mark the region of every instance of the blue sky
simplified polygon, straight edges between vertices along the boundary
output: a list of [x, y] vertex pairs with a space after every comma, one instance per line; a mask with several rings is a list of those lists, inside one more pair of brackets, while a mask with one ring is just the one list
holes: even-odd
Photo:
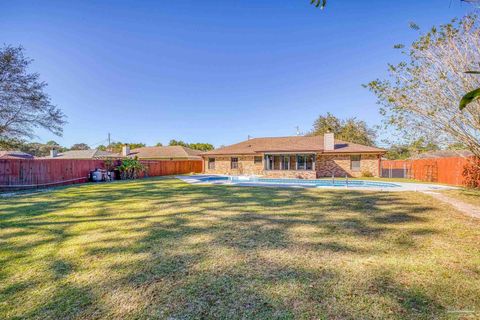
[[457, 0], [387, 1], [329, 0], [325, 11], [309, 6], [309, 0], [227, 0], [125, 1], [8, 1], [0, 3], [0, 38], [3, 43], [24, 46], [28, 56], [36, 60], [31, 66], [49, 85], [47, 89], [53, 100], [68, 116], [63, 138], [38, 129], [38, 142], [53, 139], [66, 147], [81, 141], [93, 146], [104, 142], [109, 131], [113, 140], [165, 144], [171, 139], [179, 139], [189, 142], [210, 142], [216, 146], [230, 144], [252, 137], [294, 135], [296, 126], [307, 132], [317, 116], [329, 112], [343, 118], [356, 116], [372, 126], [381, 122], [375, 98], [362, 84], [379, 77], [385, 77], [387, 63], [399, 60], [398, 52], [391, 48], [397, 43], [410, 43], [417, 35], [407, 27], [410, 21], [415, 21], [423, 28], [447, 22], [453, 17], [465, 15], [472, 7]]

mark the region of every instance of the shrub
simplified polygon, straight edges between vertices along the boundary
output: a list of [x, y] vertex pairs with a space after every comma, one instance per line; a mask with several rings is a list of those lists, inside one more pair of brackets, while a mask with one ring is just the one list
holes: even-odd
[[122, 181], [123, 180], [128, 179], [136, 179], [141, 171], [145, 169], [145, 165], [144, 167], [140, 162], [136, 156], [133, 160], [128, 158], [122, 160], [122, 164], [116, 168], [120, 171]]
[[367, 170], [363, 171], [361, 173], [362, 178], [363, 177], [373, 177], [373, 173]]
[[471, 188], [480, 188], [480, 158], [471, 158], [468, 163], [464, 166], [463, 175], [465, 179], [464, 182], [465, 186]]

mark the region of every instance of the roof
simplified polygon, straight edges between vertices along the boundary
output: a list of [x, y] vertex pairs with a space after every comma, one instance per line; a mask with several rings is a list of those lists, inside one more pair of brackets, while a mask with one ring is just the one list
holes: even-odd
[[429, 151], [421, 153], [414, 155], [408, 159], [416, 159], [435, 158], [456, 157], [467, 157], [475, 155], [470, 151], [468, 150], [438, 150], [434, 151]]
[[157, 147], [144, 147], [133, 149], [130, 152], [129, 156], [136, 156], [140, 159], [180, 159], [197, 160], [201, 160], [200, 155], [201, 151], [191, 149], [187, 147], [179, 146], [159, 146]]
[[0, 159], [33, 159], [34, 157], [30, 154], [20, 151], [10, 151], [0, 150]]
[[335, 139], [335, 145], [334, 150], [330, 151], [324, 150], [324, 139], [323, 134], [319, 136], [300, 136], [278, 137], [256, 138], [251, 139], [235, 144], [210, 151], [202, 153], [202, 155], [242, 155], [255, 154], [267, 152], [313, 152], [329, 154], [344, 153], [385, 153], [385, 150], [378, 148], [356, 144]]
[[47, 156], [41, 158], [46, 159], [46, 158], [53, 159], [95, 159], [114, 158], [118, 158], [122, 157], [118, 154], [107, 151], [104, 151], [96, 149], [90, 149], [88, 150], [72, 150], [59, 153], [55, 157]]

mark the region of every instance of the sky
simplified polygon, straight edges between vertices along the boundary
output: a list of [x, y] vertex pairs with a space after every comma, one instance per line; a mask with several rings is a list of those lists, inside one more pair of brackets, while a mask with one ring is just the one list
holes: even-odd
[[470, 12], [473, 7], [458, 0], [421, 0], [387, 1], [329, 0], [324, 11], [311, 6], [309, 0], [195, 0], [125, 1], [119, 0], [87, 1], [0, 1], [0, 43], [25, 47], [27, 57], [35, 59], [29, 70], [40, 73], [42, 80], [48, 83], [47, 91], [53, 101], [67, 116], [63, 137], [57, 137], [45, 130], [37, 130], [36, 141], [46, 142], [52, 139], [65, 146], [83, 142], [93, 147], [105, 143], [109, 132], [113, 141], [167, 144], [172, 139], [194, 142], [208, 142], [216, 146], [232, 144], [252, 137], [295, 136], [297, 125], [302, 133], [309, 131], [316, 117], [330, 112], [341, 118], [356, 117], [374, 127], [382, 122], [375, 96], [361, 85], [386, 76], [387, 63], [398, 62], [401, 56], [392, 46], [399, 43], [409, 44], [419, 36], [407, 26], [414, 21], [424, 30]]

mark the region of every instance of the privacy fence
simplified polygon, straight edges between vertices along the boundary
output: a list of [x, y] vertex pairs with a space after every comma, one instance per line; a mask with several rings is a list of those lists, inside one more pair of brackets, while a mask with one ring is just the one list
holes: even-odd
[[382, 160], [381, 165], [381, 173], [382, 177], [399, 178], [407, 178], [429, 182], [435, 182], [461, 186], [465, 183], [464, 169], [471, 159], [472, 158], [454, 157], [449, 157], [447, 158], [432, 158], [412, 160]]
[[[0, 191], [17, 190], [33, 188], [39, 188], [87, 182], [90, 171], [97, 169], [104, 169], [106, 165], [104, 160], [83, 160], [61, 159], [35, 159], [31, 160], [17, 159], [4, 159], [0, 161]], [[145, 165], [146, 169], [142, 176], [150, 176], [148, 177], [190, 173], [198, 173], [202, 172], [202, 161], [196, 160], [176, 160], [172, 161], [150, 160], [148, 161], [140, 161]]]

